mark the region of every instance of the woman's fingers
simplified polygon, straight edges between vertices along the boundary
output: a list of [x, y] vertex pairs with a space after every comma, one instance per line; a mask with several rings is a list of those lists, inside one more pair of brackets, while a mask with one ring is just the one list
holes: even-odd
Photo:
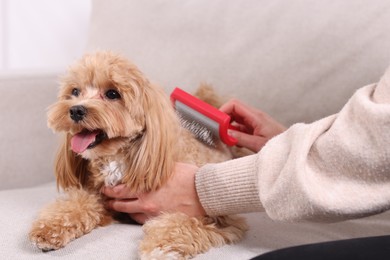
[[128, 215], [135, 221], [140, 224], [143, 224], [149, 219], [151, 218], [146, 215], [142, 213], [133, 213]]
[[244, 124], [246, 125], [248, 120], [253, 120], [254, 112], [250, 109], [252, 108], [248, 107], [240, 102], [239, 100], [233, 99], [221, 106], [220, 109], [223, 112], [231, 116], [233, 120], [239, 123], [240, 124]]
[[115, 211], [129, 213], [136, 213], [141, 212], [141, 207], [140, 209], [138, 201], [137, 199], [133, 200], [125, 200], [111, 199], [106, 202], [106, 206], [110, 209], [114, 210]]
[[121, 199], [136, 199], [138, 195], [130, 193], [128, 188], [123, 184], [119, 184], [121, 185], [113, 186], [115, 187], [104, 186], [101, 191], [103, 194], [110, 198]]
[[264, 137], [252, 135], [253, 134], [248, 134], [243, 132], [231, 130], [230, 131], [229, 129], [228, 134], [234, 138], [237, 139], [237, 145], [241, 147], [245, 147], [250, 150], [256, 153], [262, 148], [267, 141]]

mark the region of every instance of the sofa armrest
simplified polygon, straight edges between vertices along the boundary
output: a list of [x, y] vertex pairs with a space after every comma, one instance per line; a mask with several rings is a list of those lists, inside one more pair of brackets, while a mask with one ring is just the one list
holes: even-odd
[[0, 190], [21, 187], [32, 186], [40, 183], [54, 180], [53, 170], [52, 172], [53, 159], [56, 148], [56, 136], [46, 127], [46, 108], [49, 104], [53, 103], [56, 97], [58, 73], [28, 73], [14, 72], [12, 73], [0, 73], [0, 94], [1, 98], [0, 107], [0, 120], [1, 124], [0, 133]]

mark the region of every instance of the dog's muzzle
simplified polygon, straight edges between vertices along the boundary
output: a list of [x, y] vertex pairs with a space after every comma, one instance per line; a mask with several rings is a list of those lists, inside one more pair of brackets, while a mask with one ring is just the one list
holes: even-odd
[[69, 111], [71, 119], [77, 123], [78, 122], [84, 119], [87, 113], [87, 109], [83, 106], [82, 105], [78, 105], [76, 106], [72, 106]]

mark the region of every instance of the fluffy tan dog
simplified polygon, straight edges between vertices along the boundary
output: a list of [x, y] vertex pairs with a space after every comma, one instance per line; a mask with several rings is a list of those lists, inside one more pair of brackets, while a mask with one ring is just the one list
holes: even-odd
[[[136, 67], [125, 59], [110, 52], [98, 52], [85, 56], [71, 68], [63, 79], [58, 101], [48, 109], [48, 124], [54, 131], [66, 133], [57, 158], [55, 167], [58, 186], [65, 191], [65, 195], [52, 204], [43, 209], [30, 232], [30, 240], [43, 250], [50, 250], [62, 248], [71, 241], [89, 232], [99, 226], [107, 225], [113, 221], [113, 214], [105, 209], [100, 191], [103, 185], [116, 185], [123, 182], [136, 192], [155, 191], [169, 179], [175, 162], [190, 162], [199, 166], [209, 162], [217, 162], [233, 158], [230, 150], [220, 143], [214, 149], [199, 142], [186, 130], [181, 127], [168, 96], [158, 87], [150, 83]], [[139, 246], [141, 259], [185, 259], [206, 251], [210, 248], [239, 241], [247, 228], [243, 219], [235, 216], [204, 217], [195, 218], [174, 212], [164, 214], [146, 223], [143, 227], [145, 235]]]

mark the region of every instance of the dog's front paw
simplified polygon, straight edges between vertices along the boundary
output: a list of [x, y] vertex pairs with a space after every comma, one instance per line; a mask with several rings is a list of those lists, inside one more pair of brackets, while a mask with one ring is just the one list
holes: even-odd
[[81, 235], [80, 232], [75, 225], [67, 225], [60, 219], [52, 219], [50, 220], [37, 220], [33, 225], [31, 230], [29, 234], [30, 241], [40, 249], [44, 251], [56, 250], [61, 248], [68, 244], [71, 241]]
[[63, 247], [73, 240], [83, 235], [88, 233], [98, 226], [108, 225], [112, 220], [111, 215], [105, 210], [103, 205], [100, 200], [100, 195], [92, 194], [85, 190], [73, 188], [68, 190], [67, 194], [60, 198], [55, 202], [50, 204], [41, 211], [37, 220], [33, 223], [32, 228], [29, 234], [30, 241], [39, 248], [45, 251], [58, 249]]

